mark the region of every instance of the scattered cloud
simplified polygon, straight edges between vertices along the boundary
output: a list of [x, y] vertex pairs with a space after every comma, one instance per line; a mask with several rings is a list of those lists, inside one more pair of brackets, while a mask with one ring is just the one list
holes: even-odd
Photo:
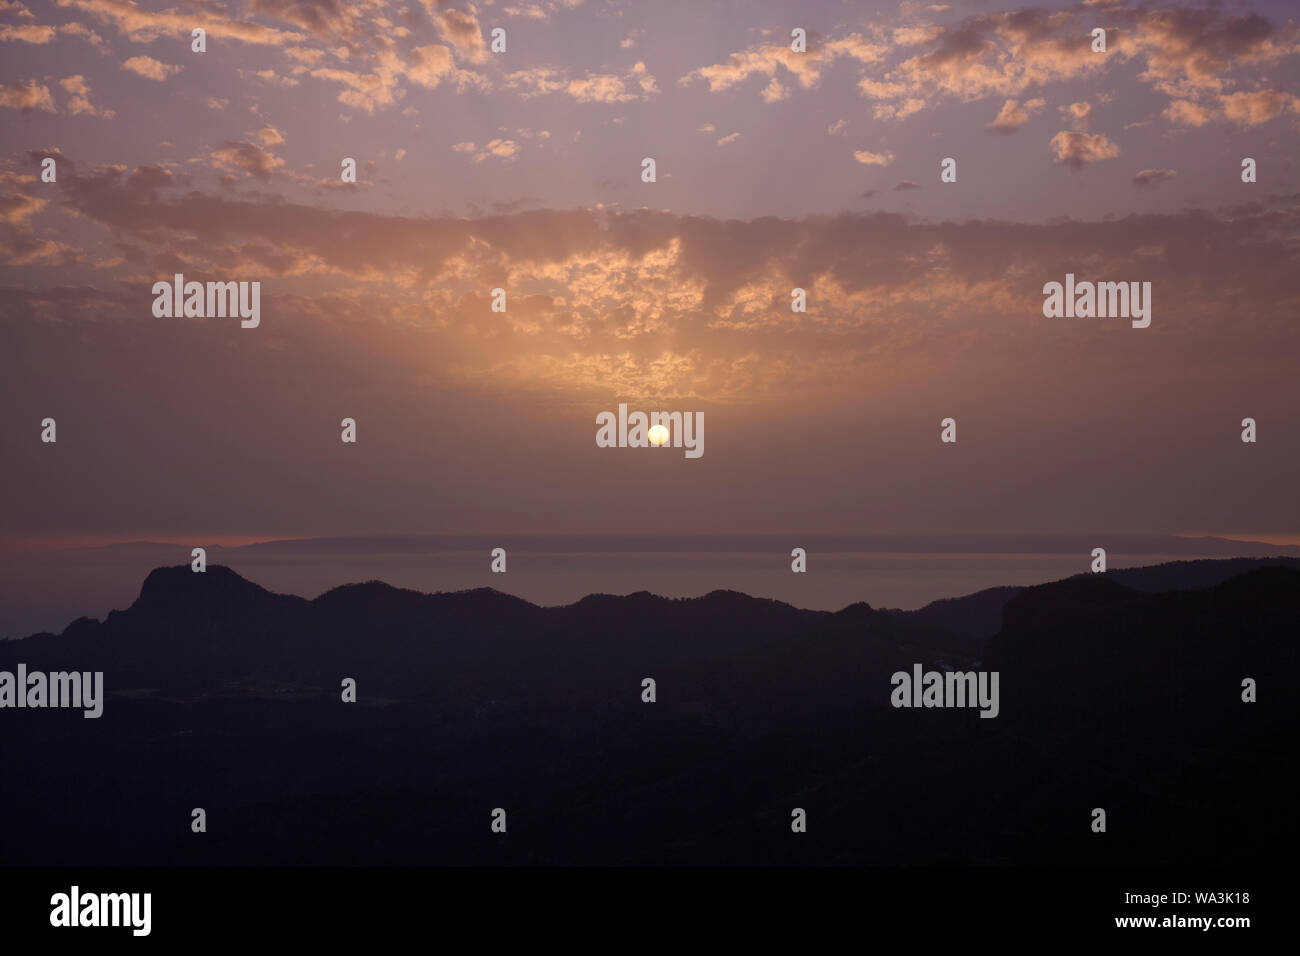
[[1116, 157], [1119, 153], [1118, 147], [1101, 134], [1093, 134], [1075, 131], [1060, 131], [1049, 141], [1055, 157], [1056, 163], [1079, 169], [1088, 164]]
[[1200, 127], [1205, 125], [1211, 121], [1212, 115], [1209, 110], [1189, 100], [1173, 100], [1165, 109], [1162, 114], [1170, 123], [1177, 126]]
[[886, 166], [892, 163], [895, 158], [893, 153], [876, 153], [864, 150], [860, 150], [853, 153], [854, 158], [857, 162], [867, 165]]
[[765, 102], [772, 103], [789, 97], [789, 87], [781, 82], [783, 77], [798, 87], [807, 90], [817, 86], [825, 69], [836, 60], [846, 58], [862, 63], [872, 63], [882, 59], [890, 48], [886, 39], [870, 40], [859, 33], [851, 33], [840, 39], [817, 43], [810, 38], [808, 49], [802, 53], [794, 52], [787, 41], [759, 45], [730, 55], [727, 61], [699, 68], [682, 77], [678, 84], [685, 86], [698, 81], [705, 81], [710, 92], [721, 92], [737, 87], [753, 77], [764, 77], [769, 80], [760, 95]]
[[[165, 36], [189, 40], [193, 28], [198, 25], [195, 15], [171, 9], [158, 12], [150, 11], [132, 0], [57, 0], [59, 7], [78, 9], [117, 29], [119, 34], [136, 43], [148, 43]], [[203, 11], [201, 24], [209, 38], [229, 39], [254, 45], [283, 46], [303, 40], [302, 35], [228, 17], [217, 6], [209, 5]], [[251, 5], [254, 11], [285, 11], [293, 9], [308, 11], [324, 8], [302, 0], [255, 0]]]
[[1076, 122], [1081, 122], [1086, 120], [1090, 115], [1091, 111], [1091, 107], [1089, 103], [1085, 101], [1080, 101], [1061, 106], [1060, 111], [1066, 117]]
[[659, 92], [655, 77], [649, 73], [644, 63], [639, 61], [626, 73], [621, 75], [609, 73], [586, 73], [581, 76], [571, 76], [568, 71], [544, 67], [510, 73], [506, 79], [507, 88], [517, 91], [524, 99], [556, 93], [566, 94], [581, 103], [617, 104], [646, 99]]
[[241, 172], [265, 183], [271, 181], [272, 173], [286, 164], [283, 160], [258, 144], [246, 141], [228, 141], [218, 148], [211, 150], [208, 155], [209, 162], [214, 168], [232, 175]]
[[[885, 213], [738, 220], [646, 210], [585, 209], [493, 211], [483, 218], [337, 210], [261, 192], [229, 190], [209, 195], [166, 167], [98, 167], [85, 172], [61, 163], [58, 185], [35, 187], [20, 173], [0, 177], [0, 219], [13, 220], [0, 234], [0, 259], [51, 267], [79, 255], [56, 234], [29, 230], [56, 227], [63, 217], [43, 217], [40, 200], [67, 210], [104, 234], [127, 263], [105, 268], [93, 294], [102, 297], [114, 277], [138, 274], [142, 262], [184, 261], [188, 270], [254, 271], [266, 281], [304, 275], [344, 280], [351, 293], [321, 282], [309, 293], [283, 288], [281, 321], [347, 318], [349, 323], [399, 323], [437, 331], [439, 347], [422, 351], [421, 376], [433, 374], [564, 391], [636, 387], [719, 399], [784, 394], [794, 379], [813, 387], [861, 382], [863, 363], [886, 370], [923, 344], [929, 362], [941, 329], [955, 333], [954, 361], [976, 347], [997, 349], [1044, 348], [1042, 337], [991, 335], [976, 316], [1020, 316], [1029, 324], [1041, 313], [1040, 275], [1059, 275], [1061, 262], [1088, 261], [1095, 275], [1121, 275], [1140, 260], [1144, 275], [1167, 289], [1164, 309], [1178, 316], [1190, 350], [1201, 326], [1207, 363], [1222, 359], [1221, 304], [1178, 277], [1205, 276], [1221, 287], [1250, 290], [1249, 320], [1260, 329], [1288, 330], [1294, 311], [1294, 286], [1278, 278], [1293, 273], [1295, 226], [1283, 196], [1219, 215], [1202, 210], [1084, 222], [1009, 223], [990, 218], [944, 223]], [[280, 170], [251, 142], [228, 144], [221, 158], [242, 175]], [[509, 317], [489, 315], [483, 291], [503, 282], [528, 291], [512, 302]], [[777, 307], [797, 285], [817, 304], [791, 337], [789, 315]], [[49, 317], [49, 308], [20, 291], [0, 301], [4, 316]], [[1091, 339], [1060, 335], [1051, 360], [1074, 354]], [[68, 315], [85, 314], [80, 299]], [[710, 334], [743, 329], [745, 336]]]
[[1225, 116], [1228, 120], [1243, 126], [1255, 126], [1266, 122], [1288, 110], [1294, 113], [1300, 113], [1300, 97], [1272, 89], [1252, 92], [1241, 92], [1223, 95], [1220, 100]]
[[476, 64], [484, 62], [490, 55], [477, 19], [472, 13], [453, 9], [431, 10], [430, 14], [444, 40], [451, 45], [460, 58]]
[[108, 119], [116, 116], [115, 111], [98, 109], [90, 102], [90, 87], [84, 76], [78, 75], [73, 75], [60, 80], [60, 86], [70, 95], [67, 104], [68, 112], [74, 115], [90, 115]]
[[481, 147], [476, 146], [473, 142], [466, 141], [455, 144], [451, 147], [453, 151], [469, 155], [475, 163], [481, 163], [491, 158], [500, 159], [508, 163], [515, 161], [520, 153], [520, 145], [516, 140], [498, 138], [490, 141]]
[[52, 113], [56, 111], [49, 88], [41, 84], [11, 83], [13, 84], [0, 84], [0, 107], [14, 109], [26, 112], [34, 110], [39, 110]]
[[137, 56], [125, 60], [122, 64], [122, 68], [143, 77], [160, 82], [165, 81], [168, 77], [181, 71], [182, 67], [164, 63], [148, 56]]
[[999, 133], [1009, 134], [1029, 122], [1032, 114], [1042, 109], [1045, 105], [1045, 100], [1041, 98], [1033, 98], [1020, 105], [1013, 99], [1007, 99], [995, 119], [986, 126], [989, 130]]
[[1154, 186], [1175, 178], [1177, 174], [1175, 170], [1169, 169], [1143, 169], [1135, 175], [1133, 181], [1135, 185], [1141, 187]]
[[15, 26], [6, 24], [0, 26], [0, 41], [17, 41], [37, 45], [44, 45], [54, 38], [57, 32], [54, 27], [29, 24]]

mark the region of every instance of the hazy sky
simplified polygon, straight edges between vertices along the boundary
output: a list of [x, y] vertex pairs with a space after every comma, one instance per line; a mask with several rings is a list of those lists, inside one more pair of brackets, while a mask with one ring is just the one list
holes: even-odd
[[[313, 0], [130, 3], [123, 0], [0, 1], [0, 393], [1, 531], [16, 534], [259, 536], [461, 531], [1300, 532], [1298, 427], [1300, 33], [1287, 3], [1123, 4], [610, 3], [600, 0], [458, 3]], [[705, 412], [705, 453], [595, 447], [595, 415], [618, 406]], [[193, 280], [261, 281], [261, 326], [242, 330], [237, 319], [154, 318], [152, 284], [178, 272]], [[1065, 277], [1152, 283], [1152, 321], [1044, 318], [1042, 286]], [[359, 183], [338, 182], [343, 157], [357, 159]], [[943, 417], [957, 419], [958, 443], [939, 443]], [[358, 443], [340, 442], [342, 418], [357, 419]], [[1239, 440], [1245, 416], [1258, 420], [1258, 443]], [[807, 313], [789, 311], [794, 286], [807, 289]], [[44, 417], [57, 419], [57, 444], [39, 441]], [[1257, 160], [1258, 182], [1241, 182], [1242, 157]], [[957, 159], [957, 182], [939, 182], [944, 157]], [[641, 182], [642, 158], [656, 158], [658, 182]], [[494, 27], [506, 29], [506, 53], [488, 51]], [[792, 28], [807, 30], [807, 53], [790, 50]], [[44, 157], [57, 159], [57, 182], [39, 180]], [[492, 288], [507, 289], [507, 312], [490, 310]], [[192, 28], [207, 30], [206, 53], [191, 52]], [[1107, 28], [1107, 53], [1091, 51], [1096, 26]]]

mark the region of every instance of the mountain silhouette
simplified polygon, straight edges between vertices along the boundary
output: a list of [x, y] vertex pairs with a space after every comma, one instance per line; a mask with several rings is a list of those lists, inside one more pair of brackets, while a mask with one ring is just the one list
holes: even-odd
[[[3, 864], [890, 864], [1277, 862], [1294, 852], [1294, 730], [1300, 578], [1294, 559], [1254, 561], [1194, 562], [1071, 578], [1038, 587], [994, 589], [909, 612], [875, 610], [863, 602], [829, 613], [723, 590], [692, 599], [594, 594], [566, 607], [541, 607], [489, 588], [427, 595], [374, 581], [338, 587], [312, 600], [271, 593], [222, 566], [157, 568], [128, 609], [0, 646], [0, 669], [103, 671], [108, 698], [98, 721], [68, 711], [1, 710]], [[1000, 714], [983, 720], [976, 709], [891, 707], [891, 674], [922, 668], [999, 671]], [[489, 810], [508, 809], [508, 835], [490, 833]], [[790, 832], [792, 808], [808, 811], [808, 833]], [[208, 812], [208, 833], [189, 831], [194, 807]], [[1094, 807], [1108, 811], [1107, 834], [1089, 828]], [[339, 697], [344, 678], [356, 680], [357, 704]], [[1242, 702], [1243, 679], [1257, 683], [1258, 701]], [[644, 678], [655, 680], [656, 701], [642, 701]]]

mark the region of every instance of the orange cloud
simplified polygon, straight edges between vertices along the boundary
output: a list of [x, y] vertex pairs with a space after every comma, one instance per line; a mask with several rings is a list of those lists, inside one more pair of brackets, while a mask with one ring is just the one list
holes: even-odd
[[1134, 176], [1134, 184], [1140, 187], [1157, 185], [1175, 178], [1177, 174], [1175, 170], [1169, 169], [1143, 169]]
[[148, 56], [137, 56], [128, 59], [122, 63], [122, 68], [143, 77], [159, 82], [163, 82], [169, 77], [181, 71], [182, 67], [164, 63]]
[[274, 171], [284, 166], [284, 160], [258, 145], [248, 141], [229, 141], [209, 153], [209, 162], [215, 168], [229, 173], [242, 172], [263, 182], [269, 182]]
[[59, 7], [79, 9], [102, 21], [115, 26], [119, 33], [133, 42], [147, 43], [164, 36], [189, 38], [194, 27], [202, 27], [210, 38], [224, 38], [257, 45], [283, 46], [301, 40], [300, 34], [270, 28], [247, 21], [234, 20], [208, 7], [200, 14], [182, 13], [172, 10], [156, 12], [145, 9], [133, 0], [57, 0]]
[[36, 45], [43, 45], [49, 42], [57, 33], [54, 27], [30, 24], [15, 26], [6, 24], [0, 26], [0, 41], [18, 41]]
[[892, 153], [876, 153], [864, 150], [854, 152], [853, 156], [856, 161], [865, 165], [887, 166], [893, 162], [895, 157]]
[[[1219, 302], [1185, 279], [1192, 274], [1221, 288], [1250, 289], [1249, 322], [1283, 331], [1294, 312], [1295, 223], [1286, 210], [1289, 196], [1216, 215], [1204, 210], [1170, 215], [1132, 215], [1120, 221], [1014, 224], [989, 220], [931, 223], [888, 214], [721, 220], [659, 212], [532, 209], [471, 219], [333, 210], [254, 193], [204, 194], [163, 168], [63, 170], [50, 194], [128, 259], [101, 272], [144, 283], [150, 271], [247, 272], [268, 282], [295, 280], [275, 291], [281, 323], [288, 314], [424, 327], [440, 337], [429, 361], [447, 361], [448, 375], [479, 380], [540, 388], [591, 387], [603, 368], [607, 380], [683, 389], [714, 398], [774, 395], [797, 379], [819, 389], [862, 381], [862, 369], [969, 349], [1060, 342], [1060, 359], [1097, 338], [1093, 326], [1052, 327], [1051, 336], [1006, 334], [1042, 323], [1042, 283], [1086, 261], [1093, 275], [1140, 274], [1153, 282], [1187, 349], [1202, 331], [1207, 357], [1222, 349]], [[43, 265], [75, 253], [57, 248], [57, 234], [10, 233], [9, 253]], [[279, 169], [247, 143], [226, 161], [253, 175]], [[29, 197], [0, 205], [17, 222], [48, 224]], [[491, 313], [487, 289], [508, 288], [510, 312]], [[789, 312], [790, 288], [809, 290], [809, 313]], [[1155, 169], [1144, 177], [1152, 182], [1169, 177]], [[7, 194], [30, 192], [20, 181]]]
[[1060, 131], [1049, 141], [1057, 163], [1079, 169], [1090, 163], [1112, 158], [1119, 154], [1119, 149], [1102, 134], [1095, 134], [1073, 131]]
[[995, 132], [1009, 134], [1029, 122], [1031, 114], [1040, 110], [1045, 106], [1045, 100], [1041, 98], [1037, 98], [1027, 101], [1021, 107], [1014, 98], [1006, 100], [998, 114], [993, 121], [987, 124], [987, 128]]
[[688, 85], [696, 80], [705, 80], [711, 93], [728, 90], [755, 76], [768, 77], [769, 82], [761, 95], [767, 103], [785, 98], [786, 92], [780, 80], [781, 74], [786, 74], [805, 90], [817, 85], [825, 68], [836, 59], [849, 58], [862, 63], [874, 62], [884, 57], [890, 46], [883, 40], [870, 40], [855, 32], [837, 40], [818, 44], [810, 37], [805, 53], [795, 52], [788, 41], [760, 45], [731, 55], [726, 62], [699, 68], [682, 77], [678, 84]]
[[1242, 92], [1223, 95], [1220, 100], [1225, 116], [1230, 121], [1246, 126], [1255, 126], [1266, 122], [1288, 110], [1294, 113], [1300, 113], [1300, 97], [1277, 90], [1261, 90], [1253, 92]]
[[23, 111], [40, 110], [48, 112], [55, 112], [54, 102], [48, 87], [33, 83], [27, 84], [13, 83], [0, 85], [0, 107], [15, 109]]

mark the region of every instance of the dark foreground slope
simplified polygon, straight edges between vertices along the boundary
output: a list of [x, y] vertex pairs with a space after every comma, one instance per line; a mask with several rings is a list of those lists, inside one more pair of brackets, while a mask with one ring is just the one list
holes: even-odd
[[[1096, 575], [1009, 593], [999, 634], [972, 647], [970, 628], [853, 605], [837, 613], [807, 611], [726, 591], [695, 599], [593, 596], [565, 608], [542, 608], [491, 590], [425, 595], [373, 583], [339, 588], [311, 601], [269, 593], [224, 568], [156, 570], [127, 611], [0, 647], [0, 669], [103, 670], [110, 695], [99, 721], [59, 711], [0, 710], [0, 861], [11, 863], [536, 863], [1203, 863], [1289, 860], [1296, 846], [1292, 792], [1300, 572], [1274, 563], [1197, 590], [1143, 592]], [[1000, 673], [1000, 716], [981, 720], [976, 709], [892, 709], [890, 675], [918, 664], [965, 667], [977, 656]], [[793, 807], [807, 810], [808, 833], [790, 833]], [[339, 701], [344, 677], [357, 680], [358, 704]], [[208, 833], [189, 831], [194, 807], [208, 811]], [[1107, 809], [1108, 833], [1089, 830], [1094, 807]], [[507, 834], [489, 830], [494, 807], [507, 809]], [[1259, 702], [1241, 702], [1241, 680], [1258, 681]], [[640, 700], [645, 676], [657, 680], [657, 702]], [[987, 595], [971, 607], [987, 616]]]

